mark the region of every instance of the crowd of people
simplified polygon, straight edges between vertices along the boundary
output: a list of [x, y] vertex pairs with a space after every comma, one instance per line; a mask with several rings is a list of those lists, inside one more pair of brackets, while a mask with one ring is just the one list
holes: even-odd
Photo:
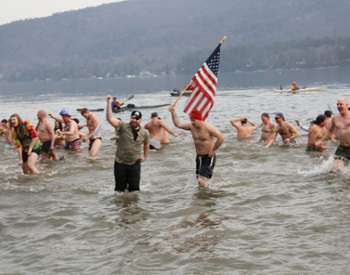
[[[38, 160], [57, 160], [55, 149], [61, 147], [72, 152], [81, 152], [81, 143], [85, 141], [89, 143], [88, 152], [90, 159], [95, 160], [102, 146], [101, 119], [94, 113], [85, 108], [78, 110], [87, 122], [83, 125], [80, 124], [78, 119], [72, 117], [68, 110], [62, 109], [57, 117], [42, 110], [37, 112], [38, 123], [35, 127], [30, 121], [24, 120], [17, 114], [12, 114], [9, 119], [2, 119], [0, 126], [0, 135], [17, 150], [20, 164], [24, 173], [37, 174], [39, 172], [36, 166]], [[129, 122], [125, 122], [118, 118], [113, 117], [114, 99], [108, 95], [106, 105], [106, 120], [115, 130], [117, 146], [114, 163], [115, 191], [122, 192], [127, 190], [131, 192], [140, 190], [141, 168], [141, 163], [148, 158], [150, 148], [157, 151], [170, 142], [169, 135], [178, 136], [162, 119], [156, 112], [151, 113], [150, 121], [142, 127], [142, 113], [136, 110], [132, 111]], [[337, 107], [339, 114], [335, 115], [329, 110], [317, 116], [315, 120], [311, 122], [309, 127], [303, 126], [297, 121], [300, 130], [308, 132], [308, 140], [306, 150], [322, 152], [328, 149], [327, 143], [329, 140], [339, 144], [334, 157], [334, 171], [342, 170], [350, 159], [350, 114], [348, 102], [344, 97], [337, 101]], [[169, 109], [173, 124], [178, 128], [191, 132], [196, 152], [196, 176], [199, 187], [208, 187], [208, 181], [212, 177], [216, 159], [216, 152], [224, 142], [224, 135], [212, 124], [204, 121], [201, 114], [197, 109], [193, 109], [189, 116], [190, 122], [181, 121], [176, 112], [176, 105], [172, 105]], [[267, 148], [275, 144], [279, 135], [283, 143], [286, 147], [295, 144], [300, 134], [298, 129], [286, 120], [283, 113], [274, 113], [275, 124], [268, 113], [261, 113], [261, 129], [260, 140]], [[237, 132], [237, 139], [242, 141], [250, 138], [259, 127], [245, 117], [230, 120], [231, 124]], [[81, 131], [84, 127], [88, 128], [86, 134]], [[54, 125], [50, 123], [49, 118], [54, 119]]]

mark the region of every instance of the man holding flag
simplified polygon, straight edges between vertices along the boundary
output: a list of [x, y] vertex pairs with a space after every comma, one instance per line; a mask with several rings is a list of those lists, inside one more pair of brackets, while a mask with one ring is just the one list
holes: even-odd
[[[213, 125], [205, 121], [208, 116], [210, 111], [214, 105], [219, 67], [221, 46], [226, 37], [224, 37], [216, 48], [206, 61], [200, 68], [183, 90], [180, 96], [169, 109], [171, 113], [173, 122], [175, 126], [182, 129], [191, 131], [194, 142], [197, 155], [196, 158], [196, 175], [199, 186], [204, 187], [208, 187], [208, 179], [212, 178], [213, 169], [215, 165], [216, 158], [215, 153], [219, 147], [224, 143], [224, 135]], [[180, 121], [176, 113], [176, 105], [183, 93], [190, 90], [192, 94], [185, 105], [184, 112], [189, 114], [191, 122], [189, 123], [184, 123]]]

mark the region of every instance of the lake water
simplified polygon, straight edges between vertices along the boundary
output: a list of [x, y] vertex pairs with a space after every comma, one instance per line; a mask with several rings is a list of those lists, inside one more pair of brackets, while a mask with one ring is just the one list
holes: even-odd
[[[87, 144], [80, 155], [72, 155], [62, 151], [57, 152], [65, 160], [39, 164], [40, 176], [24, 176], [17, 164], [17, 154], [0, 140], [0, 274], [350, 274], [350, 171], [337, 175], [329, 173], [335, 146], [329, 143], [329, 149], [324, 155], [310, 155], [305, 152], [306, 135], [301, 136], [296, 147], [274, 146], [268, 150], [258, 143], [259, 131], [250, 141], [238, 142], [235, 138], [235, 133], [229, 123], [230, 118], [245, 115], [257, 123], [261, 112], [283, 112], [289, 122], [299, 119], [305, 122], [327, 109], [335, 109], [336, 99], [350, 95], [350, 85], [340, 79], [321, 81], [313, 77], [306, 85], [328, 84], [328, 91], [301, 94], [293, 96], [273, 92], [271, 83], [255, 82], [255, 75], [250, 75], [250, 82], [233, 89], [236, 85], [228, 80], [221, 86], [209, 120], [225, 134], [225, 143], [217, 152], [217, 164], [208, 190], [198, 189], [194, 175], [194, 147], [189, 133], [178, 129], [179, 137], [173, 138], [171, 144], [159, 152], [152, 152], [142, 168], [141, 192], [136, 194], [114, 195], [113, 165], [115, 146], [112, 140], [113, 130], [105, 121], [103, 125], [103, 146], [100, 159], [94, 162], [87, 160]], [[145, 82], [155, 84], [142, 90], [142, 80], [131, 80], [117, 88], [107, 82], [97, 87], [85, 82], [86, 94], [80, 84], [75, 86], [70, 81], [65, 91], [51, 83], [3, 84], [0, 99], [0, 119], [17, 112], [24, 118], [35, 121], [36, 110], [42, 109], [56, 113], [63, 107], [70, 109], [76, 117], [84, 121], [74, 110], [79, 107], [104, 108], [106, 93], [117, 91], [122, 95], [131, 92], [136, 94], [133, 103], [145, 105], [169, 103], [173, 100], [166, 90], [179, 85], [180, 80], [159, 83], [154, 79]], [[156, 110], [171, 125], [170, 116], [166, 108]], [[181, 110], [184, 104], [183, 99], [177, 108], [181, 118], [186, 119]], [[127, 121], [130, 113], [123, 113], [119, 116]], [[144, 110], [145, 121], [153, 110]], [[99, 113], [103, 121], [105, 113]]]

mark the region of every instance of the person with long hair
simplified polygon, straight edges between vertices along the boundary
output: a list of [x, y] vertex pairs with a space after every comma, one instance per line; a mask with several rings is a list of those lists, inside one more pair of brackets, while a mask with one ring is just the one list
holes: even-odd
[[11, 129], [12, 137], [13, 142], [16, 147], [19, 154], [19, 163], [21, 164], [23, 172], [26, 174], [38, 174], [39, 172], [35, 165], [39, 158], [41, 150], [41, 144], [35, 129], [32, 124], [28, 121], [23, 121], [18, 114], [12, 114], [9, 119]]

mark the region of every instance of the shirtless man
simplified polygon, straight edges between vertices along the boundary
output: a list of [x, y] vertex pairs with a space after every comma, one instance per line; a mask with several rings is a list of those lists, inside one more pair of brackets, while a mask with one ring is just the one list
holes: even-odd
[[89, 158], [94, 160], [95, 159], [96, 159], [98, 153], [102, 145], [102, 141], [101, 130], [102, 125], [100, 120], [97, 116], [97, 115], [91, 112], [88, 109], [84, 108], [80, 110], [81, 115], [86, 119], [86, 125], [88, 129], [88, 133], [86, 137], [89, 141]]
[[233, 127], [237, 130], [237, 139], [239, 140], [243, 140], [249, 138], [254, 133], [257, 128], [257, 127], [254, 123], [250, 122], [247, 118], [243, 117], [245, 118], [233, 119], [230, 122]]
[[327, 136], [327, 129], [325, 128], [326, 122], [325, 124], [326, 117], [323, 115], [318, 115], [315, 121], [313, 121], [309, 129], [308, 134], [308, 140], [307, 151], [321, 151], [321, 152], [327, 149], [327, 145], [323, 142], [326, 140]]
[[275, 116], [275, 120], [277, 124], [277, 133], [281, 136], [282, 140], [285, 145], [290, 145], [291, 143], [295, 143], [295, 139], [299, 134], [298, 130], [289, 123], [285, 121], [284, 115], [281, 113], [277, 113]]
[[339, 145], [335, 153], [333, 171], [338, 171], [343, 169], [345, 165], [349, 163], [350, 157], [350, 112], [348, 109], [348, 102], [346, 98], [342, 98], [337, 101], [337, 107], [339, 114], [333, 117], [331, 130], [332, 136], [332, 141], [338, 141]]
[[57, 160], [56, 156], [54, 152], [54, 132], [53, 128], [50, 124], [47, 119], [47, 115], [45, 111], [40, 110], [37, 114], [37, 117], [39, 121], [36, 127], [36, 132], [37, 130], [38, 137], [42, 144], [41, 151], [41, 159], [50, 159]]
[[299, 86], [298, 86], [296, 81], [293, 81], [291, 85], [291, 89], [290, 87], [292, 93], [294, 94], [295, 93], [299, 90], [300, 90]]
[[168, 128], [164, 122], [158, 115], [156, 112], [155, 112], [151, 114], [151, 121], [148, 122], [143, 128], [147, 129], [150, 135], [150, 149], [157, 149], [155, 150], [161, 149], [162, 144], [167, 144], [170, 142], [169, 139], [169, 133], [174, 136], [176, 136], [176, 135], [172, 130]]
[[275, 125], [271, 122], [270, 117], [268, 113], [262, 113], [261, 116], [262, 124], [263, 126], [261, 130], [261, 134], [260, 141], [264, 142], [267, 148], [268, 147], [275, 143], [277, 129]]
[[212, 176], [213, 171], [215, 164], [216, 159], [215, 154], [218, 148], [222, 145], [224, 141], [224, 137], [222, 133], [215, 127], [209, 123], [204, 122], [200, 112], [195, 109], [191, 112], [190, 117], [191, 123], [185, 123], [180, 121], [176, 113], [175, 107], [174, 105], [169, 108], [169, 110], [171, 113], [173, 122], [176, 127], [182, 129], [191, 131], [197, 155], [196, 160], [196, 173], [197, 179], [199, 186], [204, 187], [208, 187], [208, 181]]
[[62, 109], [59, 114], [60, 114], [65, 125], [64, 130], [62, 131], [58, 131], [58, 135], [64, 137], [66, 142], [65, 149], [71, 151], [76, 152], [80, 151], [81, 143], [79, 131], [77, 123], [71, 118], [71, 116], [67, 110], [63, 109]]

